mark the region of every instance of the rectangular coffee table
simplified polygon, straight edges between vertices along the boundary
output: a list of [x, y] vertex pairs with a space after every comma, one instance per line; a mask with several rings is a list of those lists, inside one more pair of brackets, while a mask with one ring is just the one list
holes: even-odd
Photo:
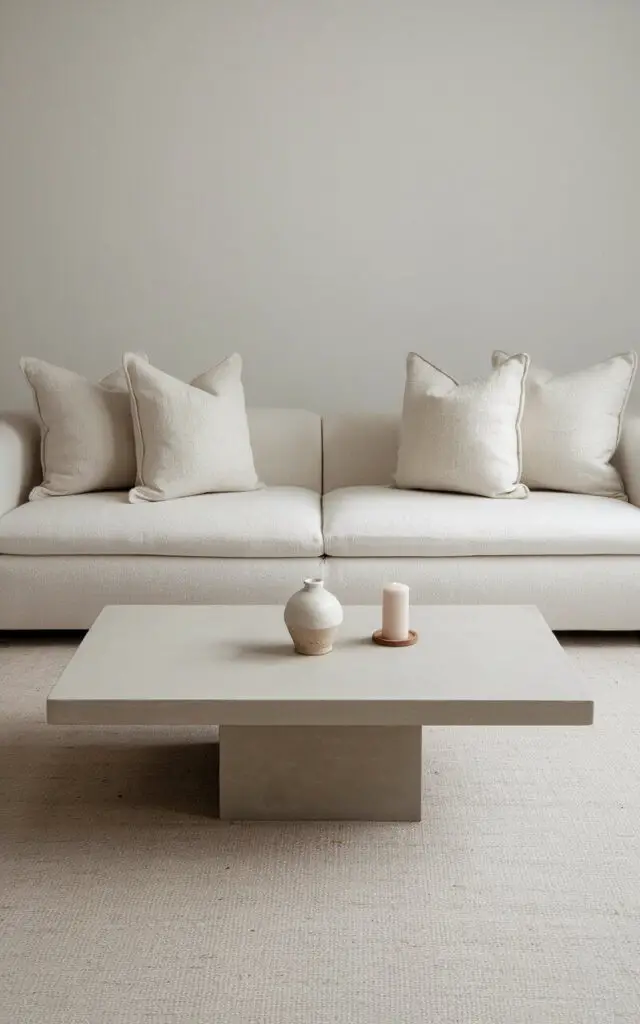
[[378, 607], [348, 607], [333, 653], [319, 658], [295, 655], [284, 625], [282, 608], [271, 606], [114, 606], [105, 608], [83, 641], [47, 700], [47, 722], [82, 725], [220, 725], [220, 816], [225, 819], [317, 819], [419, 820], [421, 816], [422, 726], [510, 726], [591, 725], [594, 704], [583, 694], [580, 677], [535, 606], [449, 606], [412, 607], [411, 624], [421, 637], [414, 647], [390, 649], [373, 645], [370, 634], [380, 625]]

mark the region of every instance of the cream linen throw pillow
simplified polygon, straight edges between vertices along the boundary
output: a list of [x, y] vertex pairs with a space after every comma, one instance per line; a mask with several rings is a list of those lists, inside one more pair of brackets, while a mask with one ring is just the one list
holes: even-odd
[[129, 493], [130, 502], [159, 501], [206, 493], [254, 490], [260, 486], [255, 470], [241, 377], [242, 359], [235, 353], [214, 368], [187, 384], [157, 369], [132, 354], [124, 356], [124, 367], [130, 389], [137, 457], [137, 486]]
[[[136, 477], [136, 457], [129, 394], [123, 369], [118, 370], [95, 384], [76, 373], [33, 357], [24, 357], [19, 364], [33, 392], [41, 429], [41, 456], [43, 480], [29, 495], [30, 500], [105, 490], [123, 490], [132, 487]], [[136, 357], [142, 362], [147, 358], [143, 353]]]
[[[619, 442], [624, 412], [636, 371], [637, 357], [634, 352], [628, 352], [575, 372], [557, 375], [532, 364], [527, 378], [525, 407], [522, 425], [523, 453], [523, 480], [530, 488], [580, 493], [626, 499], [622, 479], [611, 462]], [[497, 350], [493, 355], [493, 367], [503, 366], [511, 358], [505, 353]]]
[[527, 496], [528, 490], [520, 481], [522, 471], [520, 425], [524, 401], [524, 384], [530, 359], [525, 353], [514, 356], [492, 372], [489, 379], [460, 384], [414, 352], [407, 357], [407, 371], [395, 485], [400, 488], [459, 492], [497, 498], [507, 497], [522, 498]]

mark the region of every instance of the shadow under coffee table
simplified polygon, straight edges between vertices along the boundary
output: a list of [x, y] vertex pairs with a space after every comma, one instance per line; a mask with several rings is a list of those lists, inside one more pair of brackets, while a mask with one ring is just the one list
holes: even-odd
[[421, 819], [422, 726], [552, 726], [590, 725], [593, 721], [593, 702], [584, 696], [579, 674], [534, 606], [413, 606], [411, 623], [421, 637], [415, 646], [393, 650], [372, 644], [370, 635], [379, 625], [379, 608], [348, 605], [334, 652], [321, 658], [295, 655], [278, 606], [109, 606], [102, 611], [47, 700], [47, 721], [56, 724], [97, 725], [220, 725], [220, 817], [257, 820], [330, 819], [413, 821]]

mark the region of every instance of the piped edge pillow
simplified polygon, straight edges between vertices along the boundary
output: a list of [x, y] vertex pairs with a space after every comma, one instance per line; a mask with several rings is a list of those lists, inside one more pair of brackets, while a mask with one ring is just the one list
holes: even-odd
[[528, 354], [516, 354], [494, 370], [488, 378], [461, 384], [416, 353], [410, 353], [407, 358], [406, 378], [395, 483], [398, 488], [473, 494], [493, 498], [525, 498], [529, 492], [521, 481], [522, 467], [522, 451], [520, 427], [524, 403], [524, 389], [529, 363]]
[[[136, 482], [136, 454], [129, 395], [125, 374], [122, 367], [96, 384], [72, 371], [54, 365], [35, 357], [22, 357], [20, 365], [33, 394], [41, 431], [41, 458], [43, 481], [30, 492], [30, 500], [109, 490], [126, 490]], [[143, 352], [135, 356], [142, 362], [148, 358]]]
[[[611, 462], [619, 443], [624, 413], [637, 369], [637, 354], [628, 351], [581, 370], [557, 375], [532, 364], [527, 377], [525, 406], [522, 424], [523, 464], [523, 480], [533, 490], [552, 490], [626, 499], [622, 478]], [[492, 363], [497, 369], [511, 358], [500, 350], [493, 352]]]
[[130, 502], [167, 500], [206, 493], [248, 491], [260, 487], [254, 464], [242, 382], [242, 360], [238, 354], [234, 354], [189, 384], [169, 375], [138, 358], [135, 354], [127, 353], [124, 358], [124, 368], [130, 392], [137, 461], [137, 481], [129, 496]]

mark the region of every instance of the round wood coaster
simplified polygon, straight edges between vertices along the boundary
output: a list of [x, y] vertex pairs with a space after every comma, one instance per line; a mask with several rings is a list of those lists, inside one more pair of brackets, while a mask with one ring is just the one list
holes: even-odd
[[409, 635], [406, 640], [396, 641], [390, 640], [385, 638], [382, 633], [381, 629], [373, 633], [372, 638], [373, 642], [381, 646], [388, 647], [407, 647], [416, 644], [418, 640], [418, 633], [413, 630], [409, 630]]

